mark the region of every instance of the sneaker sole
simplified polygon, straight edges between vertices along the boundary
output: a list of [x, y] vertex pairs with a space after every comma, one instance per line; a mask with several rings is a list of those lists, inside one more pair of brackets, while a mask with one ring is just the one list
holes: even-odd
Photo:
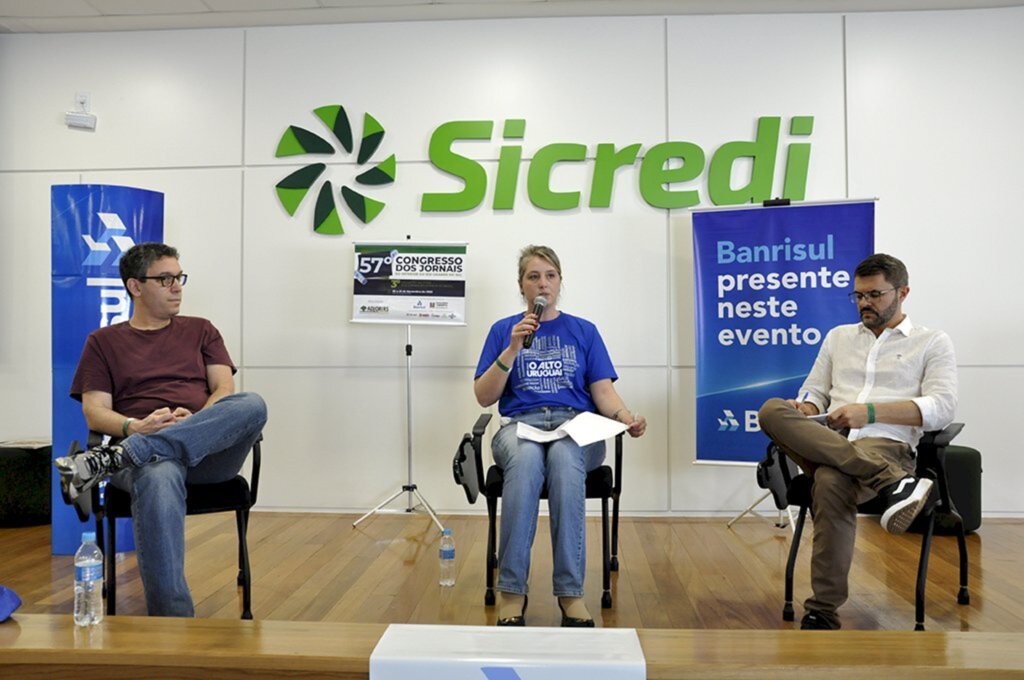
[[76, 468], [71, 454], [81, 451], [78, 441], [73, 441], [69, 448], [68, 456], [55, 459], [54, 462], [60, 476], [60, 481], [62, 497], [66, 504], [73, 506], [79, 519], [83, 522], [87, 521], [92, 513], [91, 494], [85, 493], [95, 485], [98, 479], [91, 480], [81, 488], [76, 488], [72, 483]]
[[905, 532], [927, 503], [933, 484], [930, 479], [920, 479], [913, 493], [905, 499], [889, 507], [882, 516], [880, 521], [883, 528], [890, 534], [898, 535]]

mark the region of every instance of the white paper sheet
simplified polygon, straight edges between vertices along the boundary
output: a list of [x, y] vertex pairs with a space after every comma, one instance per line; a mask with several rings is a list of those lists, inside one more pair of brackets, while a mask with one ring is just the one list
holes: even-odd
[[585, 446], [592, 443], [605, 440], [615, 436], [627, 429], [626, 424], [589, 412], [582, 412], [553, 431], [545, 431], [521, 422], [517, 423], [517, 434], [519, 438], [542, 443], [547, 443], [568, 436], [579, 446]]

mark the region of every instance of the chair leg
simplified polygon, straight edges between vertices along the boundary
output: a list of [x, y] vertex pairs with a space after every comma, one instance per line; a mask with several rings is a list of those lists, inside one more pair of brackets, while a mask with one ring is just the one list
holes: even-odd
[[915, 595], [915, 631], [924, 631], [925, 596], [927, 581], [927, 573], [931, 542], [934, 526], [935, 513], [931, 512], [928, 517], [921, 545], [921, 550]]
[[107, 592], [106, 613], [109, 617], [116, 615], [116, 548], [117, 544], [116, 537], [116, 519], [107, 514], [106, 518], [107, 532], [109, 539], [107, 543], [109, 555], [104, 552], [104, 560], [106, 568], [106, 588]]
[[492, 606], [495, 604], [494, 581], [494, 572], [497, 567], [496, 546], [496, 528], [497, 498], [487, 497], [488, 517], [488, 523], [486, 583], [485, 600], [485, 606]]
[[613, 498], [613, 517], [611, 530], [612, 534], [610, 569], [618, 573], [619, 568], [618, 551], [619, 510], [619, 494], [616, 493]]
[[962, 519], [957, 513], [956, 518], [960, 573], [960, 585], [957, 598], [958, 605], [966, 605], [970, 604], [970, 597], [968, 589], [968, 556], [965, 532]]
[[251, 610], [251, 576], [247, 544], [247, 527], [249, 510], [236, 510], [236, 521], [238, 530], [240, 571], [239, 577], [243, 590], [243, 611], [241, 616], [242, 620], [251, 620], [253, 616]]
[[610, 592], [611, 580], [610, 576], [611, 572], [610, 565], [611, 559], [610, 536], [609, 518], [608, 497], [602, 497], [601, 501], [602, 505], [602, 552], [603, 590], [601, 602], [602, 609], [608, 609], [612, 607], [612, 597]]
[[794, 526], [793, 535], [785, 573], [785, 599], [783, 613], [783, 620], [788, 621], [795, 621], [795, 614], [793, 606], [793, 592], [794, 570], [802, 534], [808, 509], [806, 506], [801, 506], [797, 520]]

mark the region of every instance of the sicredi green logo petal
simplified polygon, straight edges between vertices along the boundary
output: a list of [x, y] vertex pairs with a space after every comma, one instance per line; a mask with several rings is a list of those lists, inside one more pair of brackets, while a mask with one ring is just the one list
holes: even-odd
[[[284, 178], [276, 184], [276, 193], [283, 208], [293, 217], [305, 198], [319, 181], [327, 167], [325, 163], [316, 162], [304, 166]], [[322, 136], [293, 124], [284, 132], [277, 146], [275, 157], [308, 156], [330, 156], [337, 152], [336, 146]], [[319, 234], [342, 235], [344, 230], [331, 180], [324, 180], [319, 186], [314, 210], [313, 229]], [[313, 112], [330, 131], [338, 145], [348, 154], [353, 152], [353, 132], [347, 113], [341, 104], [318, 107]], [[364, 224], [372, 222], [383, 210], [385, 203], [374, 199], [346, 185], [342, 185], [339, 194], [353, 215]], [[380, 146], [385, 134], [383, 126], [369, 113], [363, 115], [363, 127], [356, 159], [357, 166], [366, 165]], [[394, 182], [396, 173], [396, 157], [392, 155], [353, 177], [356, 184], [367, 186], [385, 185]]]

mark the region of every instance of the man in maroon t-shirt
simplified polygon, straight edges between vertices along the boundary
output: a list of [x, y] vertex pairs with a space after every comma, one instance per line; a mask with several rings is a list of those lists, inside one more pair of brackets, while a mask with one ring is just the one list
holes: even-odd
[[234, 366], [217, 329], [204, 318], [178, 316], [186, 277], [179, 266], [177, 249], [158, 243], [141, 243], [130, 249], [120, 260], [120, 274], [134, 304], [130, 321], [99, 329], [89, 335], [71, 386], [71, 396], [81, 401], [89, 429], [123, 439], [118, 444], [99, 446], [56, 459], [65, 501], [74, 505], [84, 522], [89, 513], [90, 488], [110, 474], [112, 483], [131, 493], [139, 567], [149, 615], [194, 616], [194, 607], [184, 575], [185, 482], [213, 483], [235, 477], [266, 422], [266, 405], [256, 393], [235, 393]]

